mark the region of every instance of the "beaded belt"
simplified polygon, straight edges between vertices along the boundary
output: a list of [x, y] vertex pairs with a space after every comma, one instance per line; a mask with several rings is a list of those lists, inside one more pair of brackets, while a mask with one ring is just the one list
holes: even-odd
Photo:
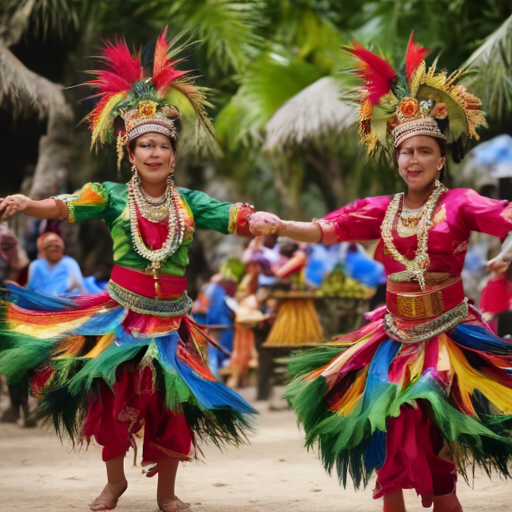
[[388, 277], [386, 304], [387, 310], [384, 321], [387, 334], [392, 338], [403, 343], [414, 343], [426, 340], [452, 329], [465, 319], [468, 314], [468, 305], [464, 295], [461, 276], [451, 277], [447, 274], [425, 273], [426, 291], [421, 291], [417, 282], [401, 282], [394, 278], [393, 274]]
[[190, 299], [185, 291], [181, 297], [175, 300], [162, 300], [154, 299], [140, 295], [120, 286], [111, 280], [107, 286], [107, 291], [112, 298], [122, 306], [137, 313], [163, 317], [174, 317], [186, 315], [191, 311], [194, 302]]
[[468, 304], [466, 298], [462, 303], [450, 310], [431, 320], [421, 323], [414, 323], [398, 319], [387, 313], [384, 319], [385, 329], [390, 338], [403, 343], [416, 343], [427, 340], [456, 327], [461, 322], [468, 316]]

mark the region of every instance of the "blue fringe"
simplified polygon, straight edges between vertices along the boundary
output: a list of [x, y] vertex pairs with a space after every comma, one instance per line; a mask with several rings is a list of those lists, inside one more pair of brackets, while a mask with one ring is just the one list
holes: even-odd
[[233, 391], [219, 382], [209, 381], [199, 376], [187, 365], [177, 358], [177, 346], [179, 339], [178, 333], [175, 332], [166, 337], [155, 338], [155, 342], [158, 349], [158, 359], [166, 371], [173, 373], [177, 371], [194, 395], [201, 409], [205, 410], [220, 409], [231, 409], [243, 413], [254, 413], [256, 412], [249, 404]]
[[450, 336], [455, 342], [464, 347], [497, 355], [510, 355], [512, 352], [512, 343], [499, 337], [491, 332], [482, 327], [468, 324], [461, 324], [454, 329]]

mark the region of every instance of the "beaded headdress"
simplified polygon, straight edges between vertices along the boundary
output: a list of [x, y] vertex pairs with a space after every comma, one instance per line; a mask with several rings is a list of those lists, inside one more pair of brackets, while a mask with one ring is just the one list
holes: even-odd
[[467, 139], [474, 137], [478, 140], [477, 126], [486, 126], [485, 117], [481, 109], [481, 101], [475, 96], [466, 91], [465, 87], [458, 82], [465, 76], [467, 70], [458, 70], [448, 76], [445, 70], [436, 73], [436, 61], [428, 70], [424, 60], [430, 51], [414, 43], [414, 30], [411, 35], [402, 69], [398, 74], [389, 63], [354, 41], [353, 45], [343, 48], [359, 59], [361, 66], [358, 72], [366, 83], [360, 90], [360, 122], [359, 129], [361, 142], [367, 145], [370, 153], [379, 147], [387, 150], [398, 147], [402, 142], [413, 136], [426, 135], [446, 140], [451, 147], [454, 160], [459, 161], [463, 158]]
[[180, 116], [180, 112], [195, 121], [197, 129], [195, 145], [216, 147], [214, 130], [205, 108], [211, 106], [206, 100], [205, 90], [195, 85], [189, 71], [177, 70], [175, 66], [179, 61], [174, 58], [181, 48], [174, 48], [175, 41], [168, 42], [166, 38], [166, 28], [156, 40], [152, 69], [148, 70], [141, 65], [141, 51], [131, 54], [124, 39], [112, 43], [108, 42], [99, 59], [103, 64], [102, 69], [92, 72], [97, 78], [84, 84], [98, 88], [100, 92], [95, 96], [100, 98], [92, 112], [87, 116], [92, 133], [91, 145], [108, 143], [117, 137], [118, 169], [123, 157], [123, 146], [144, 133], [155, 132], [168, 136], [176, 149], [178, 137], [175, 122]]

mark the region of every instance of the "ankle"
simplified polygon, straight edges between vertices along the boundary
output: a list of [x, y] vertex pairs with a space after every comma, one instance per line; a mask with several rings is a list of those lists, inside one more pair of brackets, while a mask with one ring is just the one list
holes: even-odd
[[442, 496], [434, 496], [433, 501], [434, 505], [433, 512], [464, 512], [455, 492], [451, 494]]
[[128, 485], [126, 478], [124, 478], [124, 479], [114, 483], [110, 482], [107, 483], [107, 484], [111, 491], [115, 494], [121, 492], [121, 493], [125, 491]]

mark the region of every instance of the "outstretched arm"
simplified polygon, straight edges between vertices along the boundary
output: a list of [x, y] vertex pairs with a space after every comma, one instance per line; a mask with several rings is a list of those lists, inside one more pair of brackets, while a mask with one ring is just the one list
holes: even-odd
[[66, 205], [63, 201], [59, 201], [51, 198], [40, 200], [33, 200], [21, 194], [17, 194], [0, 199], [0, 221], [3, 221], [18, 213], [23, 213], [29, 216], [41, 219], [66, 219], [68, 215], [68, 210]]
[[487, 263], [487, 268], [499, 276], [503, 275], [507, 271], [510, 264], [512, 260], [512, 232], [510, 232], [506, 239], [503, 241], [501, 252], [494, 258]]
[[252, 234], [256, 236], [264, 236], [274, 234], [287, 237], [297, 241], [315, 243], [320, 242], [322, 238], [322, 231], [317, 222], [306, 222], [284, 221], [277, 216], [267, 212], [257, 212], [250, 216], [249, 223], [249, 227]]

